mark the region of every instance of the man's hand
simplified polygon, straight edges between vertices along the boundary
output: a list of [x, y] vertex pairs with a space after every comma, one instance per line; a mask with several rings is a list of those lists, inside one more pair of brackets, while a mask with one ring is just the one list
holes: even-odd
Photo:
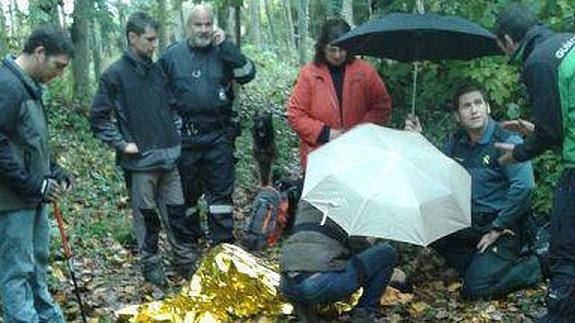
[[500, 157], [499, 157], [498, 161], [500, 165], [507, 165], [515, 163], [517, 163], [517, 160], [513, 157], [512, 152], [515, 147], [515, 145], [514, 144], [506, 143], [494, 143], [494, 147], [502, 152], [504, 154]]
[[533, 132], [534, 132], [535, 128], [534, 124], [528, 121], [521, 119], [515, 119], [517, 120], [502, 121], [500, 124], [503, 128], [508, 130], [511, 131], [519, 133], [523, 136], [526, 136]]
[[127, 143], [127, 144], [124, 150], [124, 153], [129, 154], [135, 154], [139, 153], [139, 150], [136, 144], [134, 143]]
[[64, 193], [64, 189], [61, 186], [56, 179], [48, 177], [43, 180], [41, 188], [42, 201], [49, 203], [57, 201], [61, 198]]
[[335, 129], [331, 128], [329, 132], [329, 141], [335, 140], [337, 137], [341, 136], [344, 132], [344, 130], [342, 129]]
[[422, 133], [422, 127], [421, 123], [419, 119], [416, 115], [410, 114], [409, 114], [404, 124], [404, 130], [409, 131], [415, 132]]
[[480, 241], [477, 245], [477, 249], [479, 249], [480, 253], [482, 253], [486, 250], [502, 236], [506, 234], [514, 235], [514, 232], [508, 229], [504, 229], [506, 230], [500, 231], [492, 230], [484, 235], [482, 237]]
[[213, 33], [213, 41], [212, 39], [213, 45], [217, 46], [221, 44], [225, 39], [225, 33], [221, 28], [217, 27], [216, 27]]

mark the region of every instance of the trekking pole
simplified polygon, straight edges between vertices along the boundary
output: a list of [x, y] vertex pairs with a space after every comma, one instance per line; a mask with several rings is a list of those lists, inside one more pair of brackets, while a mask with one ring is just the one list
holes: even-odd
[[77, 283], [73, 263], [73, 254], [69, 246], [66, 234], [64, 230], [64, 226], [63, 219], [61, 211], [57, 202], [53, 203], [55, 217], [57, 222], [61, 237], [69, 272], [73, 282], [75, 292], [79, 306], [82, 319], [83, 323], [88, 323], [84, 312], [82, 303], [81, 296]]

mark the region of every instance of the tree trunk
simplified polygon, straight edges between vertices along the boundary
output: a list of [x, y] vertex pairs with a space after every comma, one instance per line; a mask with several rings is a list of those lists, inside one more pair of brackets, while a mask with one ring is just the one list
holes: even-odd
[[239, 6], [234, 6], [234, 18], [235, 42], [237, 47], [241, 49], [241, 7]]
[[[4, 57], [8, 51], [7, 44], [7, 31], [6, 26], [5, 15], [4, 14], [0, 14], [0, 29], [1, 27], [0, 34], [0, 53], [1, 57]], [[3, 13], [2, 3], [0, 3], [0, 13]]]
[[89, 26], [90, 22], [89, 17], [89, 13], [92, 2], [91, 0], [75, 0], [74, 5], [73, 22], [71, 30], [72, 41], [73, 41], [75, 48], [75, 56], [72, 62], [72, 67], [74, 79], [74, 98], [80, 102], [83, 106], [87, 105], [90, 95], [91, 97], [89, 83], [89, 65], [90, 61], [89, 54]]
[[284, 10], [281, 11], [284, 13], [284, 16], [286, 24], [285, 24], [287, 32], [287, 36], [288, 54], [292, 54], [291, 53], [295, 48], [295, 34], [292, 14], [291, 9], [291, 5], [290, 0], [283, 0]]
[[102, 48], [100, 27], [98, 21], [95, 19], [91, 19], [91, 28], [92, 32], [90, 34], [90, 38], [92, 54], [93, 68], [95, 80], [99, 80], [101, 75], [101, 67], [102, 63], [101, 62]]
[[420, 14], [426, 13], [425, 12], [425, 10], [423, 0], [416, 0], [415, 5], [414, 11]]
[[272, 18], [271, 10], [269, 2], [269, 0], [264, 0], [264, 8], [266, 16], [268, 29], [268, 43], [270, 43], [275, 46], [277, 46], [277, 40], [276, 31], [274, 27], [275, 24]]
[[256, 49], [260, 49], [261, 45], [261, 39], [260, 20], [261, 22], [260, 15], [260, 5], [259, 0], [251, 0], [250, 13], [251, 18], [251, 22], [250, 31], [251, 29], [252, 42]]
[[166, 2], [166, 0], [157, 0], [158, 6], [158, 21], [160, 26], [159, 31], [159, 41], [158, 48], [160, 54], [163, 53], [168, 44], [167, 32], [168, 24]]
[[342, 1], [341, 14], [342, 18], [353, 28], [354, 24], [353, 13], [353, 0], [344, 0]]
[[307, 62], [306, 43], [307, 34], [308, 26], [308, 0], [299, 0], [298, 5], [299, 3], [298, 10], [298, 19], [299, 17], [298, 27], [299, 51], [299, 63], [301, 67]]

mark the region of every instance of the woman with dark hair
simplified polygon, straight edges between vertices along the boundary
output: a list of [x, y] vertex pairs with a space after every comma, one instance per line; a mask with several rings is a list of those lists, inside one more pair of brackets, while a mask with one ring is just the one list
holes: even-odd
[[300, 153], [302, 166], [305, 170], [308, 153], [325, 143], [336, 138], [347, 130], [358, 124], [368, 122], [383, 125], [388, 121], [391, 113], [391, 99], [387, 92], [385, 85], [373, 67], [364, 61], [347, 55], [346, 51], [339, 47], [333, 45], [333, 41], [350, 30], [349, 26], [343, 19], [333, 19], [325, 21], [321, 29], [320, 34], [315, 46], [315, 58], [313, 62], [306, 65], [302, 68], [288, 104], [288, 118], [290, 125], [298, 135], [301, 141]]

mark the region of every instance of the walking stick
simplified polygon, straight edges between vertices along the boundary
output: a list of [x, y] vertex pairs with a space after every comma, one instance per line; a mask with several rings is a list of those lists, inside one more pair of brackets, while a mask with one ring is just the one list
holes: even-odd
[[82, 319], [83, 323], [88, 323], [84, 312], [80, 293], [75, 276], [75, 272], [73, 264], [73, 254], [70, 248], [68, 243], [66, 234], [64, 230], [64, 226], [63, 219], [61, 211], [57, 202], [53, 203], [55, 217], [57, 222], [61, 237], [69, 272], [73, 282], [75, 292], [79, 306]]

